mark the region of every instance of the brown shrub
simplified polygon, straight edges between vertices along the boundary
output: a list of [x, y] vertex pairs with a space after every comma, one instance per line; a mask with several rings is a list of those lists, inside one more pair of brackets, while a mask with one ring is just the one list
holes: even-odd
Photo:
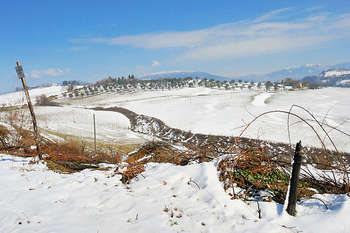
[[51, 97], [47, 97], [44, 93], [43, 95], [37, 96], [36, 99], [36, 105], [43, 106], [58, 106], [58, 104], [54, 102], [53, 103], [53, 98]]
[[132, 178], [136, 177], [137, 175], [141, 173], [145, 170], [144, 163], [136, 162], [128, 165], [127, 169], [122, 173], [121, 172], [122, 177], [121, 179], [122, 183], [127, 184], [129, 184]]
[[1, 125], [0, 126], [0, 139], [1, 147], [3, 148], [8, 147], [8, 141], [10, 133], [10, 132], [5, 126]]
[[[219, 173], [219, 180], [223, 183], [225, 191], [232, 190], [230, 194], [234, 198], [239, 198], [248, 199], [255, 196], [258, 191], [267, 190], [273, 195], [269, 198], [279, 203], [284, 203], [288, 187], [290, 176], [290, 163], [277, 157], [270, 157], [270, 148], [266, 147], [264, 148], [245, 149], [236, 153], [237, 155], [232, 157], [228, 157], [220, 161], [217, 168]], [[310, 197], [314, 194], [316, 189], [319, 193], [344, 193], [348, 192], [349, 187], [345, 180], [343, 184], [334, 180], [332, 176], [326, 173], [329, 169], [333, 169], [334, 171], [343, 172], [341, 167], [331, 166], [327, 166], [327, 171], [319, 170], [317, 175], [310, 171], [306, 170], [302, 167], [302, 171], [298, 186], [298, 199], [305, 197]], [[235, 192], [236, 185], [244, 190], [240, 192]], [[316, 163], [311, 166], [318, 166]]]
[[148, 162], [163, 163], [172, 163], [178, 165], [186, 165], [192, 160], [196, 160], [201, 158], [198, 153], [192, 152], [194, 153], [179, 151], [177, 150], [169, 144], [162, 142], [150, 142], [145, 144], [135, 152], [129, 155], [129, 156], [126, 160], [127, 163], [134, 163], [141, 160], [146, 163]]

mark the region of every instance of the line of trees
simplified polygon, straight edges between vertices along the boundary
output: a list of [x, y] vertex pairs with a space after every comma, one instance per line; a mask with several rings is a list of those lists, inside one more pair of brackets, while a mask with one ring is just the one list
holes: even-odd
[[287, 78], [280, 82], [273, 82], [269, 81], [265, 82], [251, 82], [240, 80], [226, 80], [222, 81], [218, 80], [205, 78], [203, 79], [190, 77], [182, 78], [172, 78], [148, 80], [142, 80], [138, 79], [133, 75], [129, 75], [126, 77], [119, 77], [115, 78], [109, 77], [98, 81], [94, 84], [85, 86], [79, 89], [74, 89], [72, 85], [75, 81], [65, 83], [69, 86], [67, 93], [63, 93], [65, 97], [83, 97], [108, 92], [132, 92], [138, 90], [166, 90], [177, 89], [187, 87], [201, 87], [214, 88], [228, 90], [261, 90], [276, 91], [286, 89], [286, 88], [290, 90], [304, 88], [318, 88], [307, 83], [302, 83], [299, 81]]

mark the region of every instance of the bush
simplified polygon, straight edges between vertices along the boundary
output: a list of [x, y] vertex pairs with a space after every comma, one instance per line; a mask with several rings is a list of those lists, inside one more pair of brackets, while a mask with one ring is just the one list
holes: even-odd
[[1, 125], [0, 126], [0, 139], [1, 147], [4, 148], [8, 146], [8, 141], [10, 133], [10, 132], [5, 126]]
[[48, 97], [44, 94], [43, 95], [37, 96], [36, 99], [36, 104], [40, 106], [58, 106], [58, 104], [52, 101], [52, 98]]
[[11, 143], [7, 143], [9, 148], [10, 147], [23, 147], [30, 146], [35, 144], [34, 138], [31, 131], [30, 132], [31, 126], [32, 128], [30, 114], [24, 109], [15, 109], [13, 110], [7, 111], [4, 115], [6, 121], [12, 130], [13, 129], [8, 135], [11, 139]]

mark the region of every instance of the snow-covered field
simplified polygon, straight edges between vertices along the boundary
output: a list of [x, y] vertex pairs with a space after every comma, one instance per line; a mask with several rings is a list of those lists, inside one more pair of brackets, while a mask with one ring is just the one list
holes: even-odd
[[[36, 107], [35, 110], [38, 114], [40, 128], [57, 131], [61, 133], [91, 138], [93, 134], [92, 119], [93, 112], [86, 108], [101, 107], [123, 107], [139, 113], [159, 118], [171, 127], [187, 130], [196, 133], [213, 134], [217, 135], [236, 136], [240, 134], [244, 126], [258, 115], [266, 111], [277, 110], [289, 111], [292, 104], [297, 104], [310, 110], [321, 122], [338, 128], [348, 133], [350, 132], [350, 109], [348, 104], [350, 89], [346, 88], [325, 88], [317, 90], [287, 91], [272, 93], [252, 91], [231, 91], [203, 88], [187, 88], [177, 90], [138, 92], [130, 94], [103, 94], [92, 97], [80, 99], [59, 98], [64, 107]], [[139, 143], [147, 140], [143, 135], [132, 133], [128, 128], [129, 124], [127, 119], [119, 113], [105, 112], [96, 112], [97, 128], [98, 139], [122, 143]], [[273, 113], [259, 119], [245, 132], [244, 136], [289, 143], [287, 129], [287, 114]], [[311, 128], [294, 117], [291, 117], [290, 127], [292, 143], [302, 140], [303, 144], [320, 147], [321, 145]], [[350, 151], [350, 138], [343, 135], [335, 130], [325, 126], [339, 150]], [[59, 95], [63, 87], [57, 86], [46, 88], [32, 89], [32, 98], [40, 94]], [[18, 103], [23, 95], [18, 92], [0, 96], [0, 103], [6, 104], [11, 103]], [[322, 140], [326, 137], [318, 126], [310, 121], [311, 117], [299, 109], [294, 108], [293, 112], [308, 120], [321, 135]], [[329, 149], [333, 149], [329, 140], [325, 139], [325, 143]]]
[[[203, 88], [188, 88], [179, 90], [146, 92], [120, 95], [116, 94], [106, 94], [79, 100], [68, 101], [71, 105], [83, 107], [108, 107], [115, 106], [124, 107], [138, 113], [156, 117], [162, 120], [171, 127], [187, 130], [197, 133], [236, 136], [240, 134], [242, 128], [256, 116], [266, 111], [279, 110], [289, 111], [291, 105], [297, 104], [308, 109], [322, 122], [338, 128], [348, 133], [350, 132], [350, 113], [349, 100], [350, 88], [327, 88], [316, 90], [310, 90], [269, 93], [250, 91], [236, 92]], [[265, 116], [256, 121], [246, 132], [243, 136], [289, 143], [287, 128], [287, 114], [274, 113]], [[292, 144], [301, 139], [304, 144], [320, 147], [321, 145], [311, 128], [294, 117], [291, 117], [291, 134]], [[350, 138], [328, 127], [324, 126], [327, 131], [335, 142], [339, 150], [350, 151]], [[296, 108], [292, 111], [305, 119], [313, 119], [303, 111]], [[321, 130], [316, 124], [309, 121], [320, 134], [323, 140], [324, 136]], [[332, 149], [330, 142], [325, 139], [325, 144]]]
[[350, 225], [348, 218], [350, 211], [350, 199], [345, 195], [315, 195], [328, 204], [328, 211], [319, 200], [311, 199], [297, 204], [298, 217], [292, 217], [282, 212], [283, 206], [272, 202], [260, 202], [262, 219], [258, 218], [256, 202], [244, 202], [240, 200], [231, 200], [229, 195], [224, 192], [222, 185], [219, 181], [216, 169], [217, 159], [211, 162], [184, 166], [176, 166], [169, 164], [148, 164], [145, 172], [132, 181], [130, 185], [123, 185], [120, 180], [120, 175], [111, 176], [112, 171], [96, 171], [86, 170], [73, 174], [58, 174], [48, 170], [44, 164], [29, 164], [29, 159], [0, 154], [0, 207], [0, 232], [27, 233], [36, 232], [49, 233], [60, 232], [73, 233], [82, 232], [86, 233], [131, 232], [262, 232], [276, 233], [285, 232], [291, 233], [302, 232], [308, 233], [331, 232], [341, 233], [350, 232]]
[[[66, 87], [60, 86], [49, 86], [51, 87], [37, 88], [29, 90], [29, 93], [34, 104], [35, 102], [36, 97], [44, 94], [49, 97], [50, 96], [61, 96], [61, 95], [66, 89]], [[9, 94], [0, 95], [0, 106], [6, 105], [4, 106], [17, 105], [22, 105], [26, 103], [26, 99], [25, 95], [23, 91], [17, 91], [19, 92], [7, 93]]]
[[93, 113], [95, 115], [97, 138], [100, 141], [112, 142], [126, 144], [141, 143], [145, 142], [147, 137], [143, 135], [135, 133], [129, 130], [130, 124], [129, 120], [122, 114], [114, 112], [96, 111], [80, 108], [68, 106], [63, 107], [36, 107], [36, 112], [38, 115], [39, 126], [43, 129], [54, 131], [62, 134], [69, 135], [79, 136], [86, 139], [93, 138], [94, 133], [93, 120]]

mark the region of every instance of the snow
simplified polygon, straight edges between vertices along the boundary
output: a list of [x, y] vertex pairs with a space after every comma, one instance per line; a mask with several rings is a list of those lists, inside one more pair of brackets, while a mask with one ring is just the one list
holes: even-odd
[[[279, 110], [289, 111], [292, 104], [297, 104], [310, 110], [322, 122], [350, 133], [350, 108], [348, 107], [349, 89], [345, 88], [325, 88], [317, 90], [289, 91], [282, 91], [274, 93], [268, 93], [244, 90], [223, 90], [203, 88], [185, 88], [177, 90], [137, 92], [130, 94], [113, 94], [107, 93], [83, 99], [59, 99], [63, 107], [35, 107], [40, 128], [78, 136], [91, 138], [93, 134], [92, 119], [93, 111], [87, 109], [97, 107], [111, 107], [116, 106], [126, 108], [137, 113], [158, 118], [171, 127], [198, 133], [232, 136], [239, 136], [244, 126], [256, 116], [266, 111]], [[124, 116], [115, 112], [95, 112], [97, 121], [97, 135], [99, 139], [123, 143], [140, 143], [148, 140], [147, 136], [131, 132], [128, 128], [130, 124]], [[287, 124], [287, 114], [275, 113], [266, 115], [255, 122], [248, 129], [243, 136], [288, 143]], [[298, 122], [296, 118], [291, 117], [291, 131], [292, 143], [302, 140], [303, 145], [321, 146], [313, 131], [305, 124]], [[339, 150], [350, 151], [350, 139], [331, 128], [324, 126], [336, 144]], [[294, 112], [306, 119], [312, 119], [306, 113], [294, 108]], [[325, 143], [328, 148], [332, 149], [330, 142], [326, 139]], [[315, 126], [323, 138], [324, 136], [319, 127]]]
[[344, 80], [340, 81], [340, 84], [346, 84], [350, 83], [350, 80]]
[[145, 142], [145, 136], [134, 133], [129, 130], [130, 124], [129, 120], [123, 115], [117, 112], [95, 111], [87, 109], [66, 106], [64, 107], [36, 107], [35, 110], [38, 117], [39, 126], [43, 129], [60, 133], [88, 138], [93, 138], [94, 129], [93, 128], [93, 114], [95, 114], [96, 124], [97, 140], [103, 141], [121, 143], [141, 143]]
[[[177, 128], [195, 133], [212, 134], [230, 136], [238, 136], [245, 125], [256, 116], [266, 111], [279, 110], [289, 111], [292, 104], [297, 104], [310, 110], [321, 122], [340, 129], [348, 133], [350, 132], [350, 108], [348, 107], [349, 89], [345, 88], [325, 88], [317, 90], [289, 91], [282, 91], [271, 93], [243, 90], [227, 90], [203, 88], [186, 88], [177, 90], [153, 91], [120, 94], [114, 93], [107, 93], [83, 99], [58, 99], [64, 107], [34, 107], [38, 117], [39, 127], [44, 129], [77, 136], [91, 138], [93, 134], [92, 121], [93, 111], [86, 108], [119, 106], [126, 108], [137, 113], [158, 118], [171, 127]], [[122, 143], [141, 143], [150, 139], [143, 135], [131, 132], [128, 128], [129, 124], [128, 119], [118, 113], [108, 112], [97, 112], [97, 135], [100, 140]], [[287, 114], [275, 113], [264, 116], [253, 123], [243, 135], [249, 137], [288, 143], [287, 124]], [[302, 140], [303, 145], [321, 146], [313, 131], [305, 124], [298, 122], [296, 118], [292, 117], [290, 126], [292, 143]], [[326, 126], [339, 151], [350, 151], [350, 142], [349, 138]], [[15, 93], [0, 96], [0, 102], [13, 102]], [[296, 108], [292, 111], [307, 119], [312, 117]], [[329, 149], [333, 149], [331, 144], [327, 139], [325, 143]], [[323, 139], [324, 135], [319, 127], [315, 126]], [[40, 93], [49, 93], [50, 88], [61, 88], [57, 87], [51, 87]]]
[[340, 76], [343, 75], [350, 74], [350, 70], [329, 70], [331, 71], [327, 71], [324, 73], [324, 77]]
[[253, 105], [258, 106], [266, 106], [265, 102], [266, 102], [268, 98], [270, 98], [273, 94], [274, 93], [265, 92], [263, 93], [261, 93], [254, 97], [254, 100], [252, 102]]
[[48, 170], [44, 164], [30, 164], [28, 159], [7, 155], [0, 155], [0, 198], [0, 232], [15, 232], [19, 233], [42, 232], [81, 232], [88, 233], [105, 232], [239, 232], [267, 232], [271, 233], [284, 232], [303, 232], [308, 233], [331, 232], [349, 232], [350, 224], [347, 220], [350, 213], [350, 201], [346, 195], [315, 195], [328, 203], [328, 211], [319, 200], [312, 199], [299, 202], [297, 206], [297, 218], [281, 214], [282, 206], [273, 202], [259, 202], [262, 213], [262, 219], [258, 218], [256, 202], [244, 202], [240, 200], [231, 200], [229, 195], [225, 193], [221, 184], [216, 170], [217, 160], [210, 162], [185, 166], [176, 166], [169, 164], [148, 164], [145, 172], [132, 181], [130, 185], [121, 184], [120, 175], [111, 176], [113, 171], [98, 171], [84, 170], [78, 173], [70, 174], [58, 174]]
[[[36, 88], [29, 90], [29, 92], [32, 102], [35, 103], [35, 99], [36, 97], [44, 94], [48, 97], [57, 95], [60, 96], [67, 89], [65, 88], [67, 87], [54, 85], [55, 86], [40, 88]], [[26, 103], [26, 99], [25, 95], [23, 91], [17, 91], [19, 92], [10, 93], [2, 95], [0, 95], [0, 106], [5, 105], [5, 106], [14, 105], [22, 105]]]
[[[282, 91], [272, 94], [253, 91], [238, 91], [201, 88], [187, 88], [178, 90], [145, 92], [124, 95], [112, 94], [106, 94], [77, 101], [69, 102], [74, 105], [86, 107], [92, 107], [96, 106], [105, 107], [117, 106], [126, 108], [137, 113], [159, 118], [169, 126], [197, 133], [233, 136], [238, 136], [246, 124], [263, 112], [277, 110], [288, 111], [293, 104], [297, 104], [311, 111], [320, 121], [349, 133], [350, 129], [350, 108], [348, 107], [349, 89], [345, 88], [326, 88], [315, 90], [289, 91]], [[287, 122], [287, 114], [273, 113], [258, 119], [242, 136], [288, 143]], [[299, 122], [295, 117], [291, 117], [291, 138], [293, 144], [300, 140], [305, 145], [321, 147], [321, 143], [317, 139], [314, 132], [304, 123]], [[335, 130], [325, 126], [330, 135], [335, 142], [339, 150], [350, 151], [350, 142], [349, 138]], [[309, 115], [295, 107], [293, 112], [306, 119], [312, 119]], [[323, 138], [324, 134], [317, 125], [310, 121]], [[328, 148], [333, 149], [331, 144], [327, 139], [325, 143]], [[264, 101], [268, 98], [268, 102]]]

